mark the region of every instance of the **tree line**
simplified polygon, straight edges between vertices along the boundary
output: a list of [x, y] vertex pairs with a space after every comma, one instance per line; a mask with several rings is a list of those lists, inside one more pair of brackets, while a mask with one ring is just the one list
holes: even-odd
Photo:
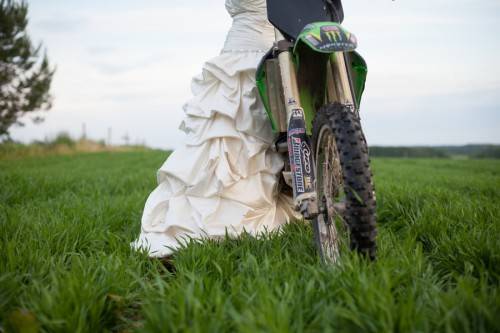
[[449, 158], [456, 157], [479, 158], [500, 158], [500, 145], [465, 145], [461, 146], [455, 146], [417, 147], [419, 146], [411, 147], [392, 147], [374, 146], [370, 147], [370, 156], [375, 157], [411, 158]]

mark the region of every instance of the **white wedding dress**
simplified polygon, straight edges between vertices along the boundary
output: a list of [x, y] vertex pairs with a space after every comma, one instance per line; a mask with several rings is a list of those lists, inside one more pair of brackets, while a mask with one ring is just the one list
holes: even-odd
[[140, 237], [131, 245], [135, 248], [146, 248], [152, 257], [161, 257], [169, 255], [188, 239], [218, 238], [227, 234], [235, 237], [245, 231], [254, 235], [275, 230], [295, 217], [290, 198], [278, 192], [278, 176], [283, 164], [282, 157], [271, 148], [274, 136], [255, 84], [256, 67], [264, 54], [272, 45], [274, 38], [274, 29], [267, 20], [266, 0], [226, 0], [226, 8], [234, 20], [221, 54], [205, 63], [201, 74], [192, 79], [192, 90], [194, 97], [185, 104], [184, 109], [186, 115], [180, 127], [187, 135], [183, 146], [172, 154], [158, 172], [158, 187], [150, 194], [144, 209]]

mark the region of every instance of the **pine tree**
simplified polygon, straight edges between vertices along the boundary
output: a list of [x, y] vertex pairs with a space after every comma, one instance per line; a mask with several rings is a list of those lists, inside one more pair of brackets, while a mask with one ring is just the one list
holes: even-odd
[[[8, 0], [0, 0], [0, 139], [9, 138], [9, 129], [13, 124], [23, 125], [20, 119], [30, 113], [37, 111], [45, 111], [50, 109], [52, 98], [50, 94], [50, 88], [54, 70], [50, 67], [47, 55], [40, 56], [41, 44], [35, 47], [32, 43], [26, 30], [28, 22], [28, 6], [24, 1]], [[42, 121], [41, 116], [34, 116], [32, 120], [36, 122]]]

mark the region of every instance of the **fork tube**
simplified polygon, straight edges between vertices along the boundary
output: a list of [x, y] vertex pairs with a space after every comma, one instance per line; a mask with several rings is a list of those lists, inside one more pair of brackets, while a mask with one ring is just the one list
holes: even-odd
[[290, 51], [286, 51], [281, 53], [278, 57], [279, 61], [282, 80], [285, 103], [287, 111], [287, 118], [289, 122], [291, 114], [293, 109], [300, 108], [301, 106], [299, 93], [296, 75], [295, 68], [293, 64], [292, 55]]
[[[299, 92], [294, 63], [293, 65], [292, 55], [290, 51], [285, 51], [280, 53], [278, 57], [280, 70], [281, 73], [283, 90], [287, 114], [287, 122], [289, 122], [291, 116], [292, 110], [301, 107]], [[276, 28], [275, 30], [276, 41], [284, 40], [284, 38], [280, 32]]]
[[[295, 68], [292, 57], [292, 53], [288, 50], [281, 52], [278, 56], [279, 65], [281, 74], [284, 99], [286, 107], [287, 119], [287, 138], [289, 158], [292, 176], [295, 209], [301, 212], [306, 219], [311, 219], [318, 215], [318, 206], [316, 200], [314, 166], [312, 150], [306, 132], [306, 125], [304, 113], [300, 103], [300, 98]], [[276, 32], [276, 41], [284, 40], [280, 33]]]
[[[330, 101], [331, 102], [335, 101], [345, 105], [350, 105], [355, 106], [355, 102], [351, 88], [351, 84], [349, 76], [346, 65], [345, 56], [344, 52], [336, 52], [330, 60], [332, 76], [333, 82], [329, 82], [328, 87], [329, 91], [328, 94]], [[334, 91], [329, 90], [334, 89]]]

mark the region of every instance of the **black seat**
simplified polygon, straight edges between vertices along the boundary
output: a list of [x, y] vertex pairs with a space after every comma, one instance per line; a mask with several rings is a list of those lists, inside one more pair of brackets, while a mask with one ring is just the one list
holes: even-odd
[[331, 21], [339, 23], [343, 21], [344, 15], [341, 0], [267, 0], [268, 16], [269, 21], [288, 39], [295, 40], [305, 26], [310, 23], [314, 22]]

